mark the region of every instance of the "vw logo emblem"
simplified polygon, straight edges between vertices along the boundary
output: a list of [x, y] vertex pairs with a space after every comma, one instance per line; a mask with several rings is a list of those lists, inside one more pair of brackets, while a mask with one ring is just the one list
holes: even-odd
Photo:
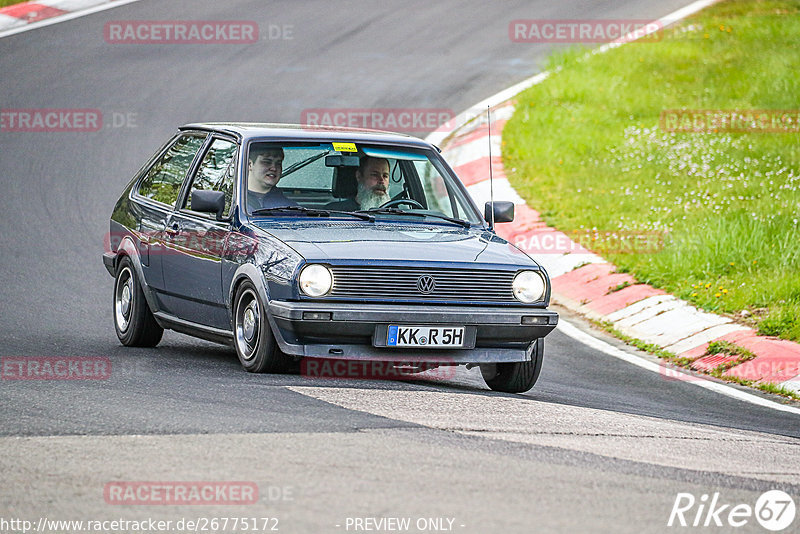
[[421, 275], [417, 280], [417, 288], [419, 292], [425, 294], [429, 294], [433, 292], [435, 288], [435, 280], [432, 276], [428, 275]]

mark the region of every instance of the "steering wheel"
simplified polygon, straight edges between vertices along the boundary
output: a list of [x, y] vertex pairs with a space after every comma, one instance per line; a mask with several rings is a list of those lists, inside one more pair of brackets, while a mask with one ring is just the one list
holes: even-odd
[[424, 206], [415, 200], [411, 199], [405, 199], [401, 198], [388, 201], [380, 206], [380, 208], [388, 208], [401, 205], [406, 204], [412, 207], [412, 208], [425, 209]]

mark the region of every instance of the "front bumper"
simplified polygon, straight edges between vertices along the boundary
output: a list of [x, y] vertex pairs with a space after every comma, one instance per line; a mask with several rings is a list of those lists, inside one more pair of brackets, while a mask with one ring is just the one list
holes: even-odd
[[[539, 308], [410, 305], [272, 301], [269, 305], [270, 315], [276, 327], [276, 337], [283, 352], [299, 356], [326, 358], [389, 361], [419, 361], [457, 364], [466, 363], [513, 362], [530, 360], [529, 349], [534, 340], [544, 337], [554, 329], [558, 320], [557, 312]], [[456, 349], [388, 348], [384, 346], [376, 332], [384, 332], [387, 324], [424, 325], [454, 325], [465, 326], [473, 348]], [[309, 314], [330, 314], [330, 319], [310, 319]], [[523, 316], [530, 324], [523, 325]]]

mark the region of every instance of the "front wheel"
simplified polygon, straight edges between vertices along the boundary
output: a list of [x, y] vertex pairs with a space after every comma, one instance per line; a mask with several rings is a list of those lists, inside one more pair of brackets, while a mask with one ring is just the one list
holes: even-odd
[[233, 307], [234, 319], [233, 323], [235, 347], [240, 362], [246, 371], [254, 373], [272, 373], [287, 372], [290, 368], [293, 360], [279, 349], [271, 329], [267, 318], [264, 304], [259, 297], [256, 289], [250, 281], [244, 281], [237, 291]]
[[538, 338], [530, 349], [531, 357], [530, 361], [519, 362], [488, 364], [481, 364], [480, 367], [483, 378], [489, 388], [495, 391], [510, 393], [521, 393], [530, 390], [535, 384], [540, 374], [544, 351], [544, 338]]

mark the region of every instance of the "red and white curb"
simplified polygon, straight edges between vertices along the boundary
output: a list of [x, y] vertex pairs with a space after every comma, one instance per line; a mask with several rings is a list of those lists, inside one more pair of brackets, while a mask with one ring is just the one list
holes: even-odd
[[32, 29], [79, 17], [139, 0], [33, 0], [0, 8], [0, 37], [11, 35]]
[[[593, 319], [609, 322], [622, 333], [663, 348], [681, 357], [698, 358], [691, 366], [697, 370], [708, 371], [735, 358], [724, 355], [702, 356], [712, 341], [723, 340], [732, 342], [754, 353], [757, 357], [730, 369], [723, 374], [749, 380], [774, 383], [800, 393], [800, 344], [758, 335], [751, 329], [736, 323], [730, 318], [703, 311], [659, 289], [638, 282], [628, 274], [617, 273], [614, 265], [574, 242], [565, 234], [547, 226], [536, 211], [528, 207], [506, 178], [502, 163], [502, 129], [514, 111], [513, 97], [521, 91], [546, 79], [549, 73], [541, 73], [474, 106], [459, 116], [459, 124], [449, 132], [435, 132], [427, 140], [443, 146], [443, 154], [465, 184], [479, 207], [489, 200], [489, 165], [492, 164], [494, 199], [514, 201], [516, 214], [514, 223], [496, 225], [497, 234], [526, 250], [548, 271], [552, 281], [554, 301]], [[713, 1], [703, 0], [659, 20], [662, 27], [710, 5]], [[714, 390], [761, 404], [760, 398], [724, 386]], [[546, 238], [559, 243], [558, 249], [572, 252], [556, 254], [539, 248]], [[492, 122], [491, 159], [490, 162], [486, 107], [491, 107]], [[618, 291], [613, 290], [626, 283], [631, 284]], [[608, 46], [599, 48], [595, 53], [612, 48]], [[766, 401], [775, 407], [783, 405]]]

